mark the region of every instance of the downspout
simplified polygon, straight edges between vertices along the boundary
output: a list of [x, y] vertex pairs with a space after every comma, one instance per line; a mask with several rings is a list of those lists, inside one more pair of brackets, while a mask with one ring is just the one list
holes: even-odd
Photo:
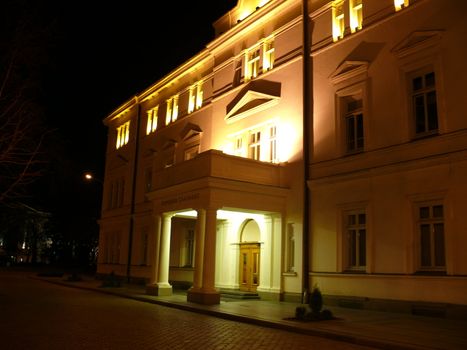
[[136, 124], [135, 149], [134, 155], [133, 170], [132, 189], [131, 194], [130, 217], [130, 222], [128, 242], [128, 248], [127, 271], [127, 282], [130, 283], [131, 279], [131, 268], [132, 252], [132, 248], [134, 225], [135, 199], [136, 194], [137, 174], [138, 165], [139, 145], [140, 123], [141, 118], [140, 116], [141, 108], [140, 103], [137, 97], [135, 95], [135, 101], [137, 105]]
[[303, 165], [304, 169], [303, 190], [303, 229], [302, 252], [303, 256], [302, 263], [302, 303], [308, 303], [309, 287], [309, 254], [309, 227], [310, 229], [309, 221], [310, 197], [307, 184], [309, 177], [310, 149], [312, 132], [312, 95], [310, 69], [310, 29], [308, 13], [308, 0], [302, 0], [303, 41], [302, 45], [303, 53]]

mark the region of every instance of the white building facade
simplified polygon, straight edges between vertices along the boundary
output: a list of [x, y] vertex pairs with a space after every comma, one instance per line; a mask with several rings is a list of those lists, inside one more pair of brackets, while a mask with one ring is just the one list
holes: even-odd
[[215, 22], [216, 37], [202, 51], [114, 111], [103, 121], [109, 128], [100, 233], [98, 274], [110, 273], [147, 283], [148, 294], [164, 295], [172, 293], [174, 287], [186, 286], [188, 301], [209, 304], [219, 303], [221, 292], [238, 290], [272, 300], [303, 300], [304, 292], [317, 283], [329, 302], [387, 308], [388, 304], [407, 309], [418, 303], [466, 306], [467, 302], [467, 235], [466, 199], [467, 191], [467, 121], [464, 105], [466, 94], [459, 83], [467, 78], [463, 65], [467, 57], [465, 43], [467, 6], [463, 1], [389, 0], [298, 1], [294, 0], [239, 1], [235, 8]]

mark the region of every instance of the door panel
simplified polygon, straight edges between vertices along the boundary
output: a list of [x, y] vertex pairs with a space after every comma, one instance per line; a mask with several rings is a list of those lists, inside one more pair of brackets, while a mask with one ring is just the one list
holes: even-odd
[[247, 291], [255, 292], [257, 287], [259, 283], [259, 271], [260, 253], [259, 244], [241, 244], [240, 249], [240, 290]]

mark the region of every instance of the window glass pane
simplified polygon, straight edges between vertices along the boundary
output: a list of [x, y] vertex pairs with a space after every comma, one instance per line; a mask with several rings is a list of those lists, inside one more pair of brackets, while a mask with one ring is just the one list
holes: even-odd
[[347, 149], [350, 150], [354, 150], [355, 148], [355, 135], [354, 118], [352, 117], [348, 117], [347, 119], [346, 117], [347, 131]]
[[362, 114], [360, 114], [356, 116], [357, 120], [357, 148], [363, 148], [364, 144], [363, 125], [363, 118]]
[[426, 224], [424, 224], [420, 226], [421, 239], [421, 265], [424, 266], [431, 266], [431, 252], [430, 225]]
[[422, 77], [417, 77], [412, 80], [412, 87], [413, 91], [416, 91], [422, 89], [423, 86]]
[[366, 264], [366, 232], [363, 228], [363, 230], [359, 230], [359, 265], [361, 266], [365, 266]]
[[425, 75], [425, 86], [427, 87], [431, 87], [435, 85], [435, 76], [434, 72], [431, 72]]
[[426, 132], [425, 131], [425, 112], [424, 95], [417, 95], [415, 96], [414, 97], [414, 110], [416, 122], [416, 133]]
[[366, 215], [364, 214], [359, 214], [358, 216], [358, 220], [359, 224], [365, 224], [366, 222]]
[[350, 266], [356, 266], [356, 231], [354, 230], [349, 230], [349, 262]]
[[429, 207], [420, 207], [419, 210], [420, 218], [423, 219], [425, 218], [429, 218], [430, 214]]
[[445, 256], [444, 235], [444, 224], [442, 223], [437, 223], [439, 224], [434, 224], [434, 228], [435, 260], [435, 265], [438, 266], [445, 266]]
[[432, 91], [428, 93], [427, 94], [427, 108], [428, 126], [428, 130], [437, 130], [438, 128], [437, 104], [436, 99], [436, 91]]
[[356, 215], [352, 214], [353, 215], [348, 215], [348, 224], [351, 225], [355, 225], [356, 223]]
[[436, 205], [434, 206], [433, 207], [433, 217], [437, 218], [439, 217], [443, 217], [443, 205]]

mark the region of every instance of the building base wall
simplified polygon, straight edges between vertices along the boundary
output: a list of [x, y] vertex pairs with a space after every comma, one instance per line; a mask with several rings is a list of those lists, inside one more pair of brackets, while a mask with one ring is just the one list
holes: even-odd
[[454, 319], [467, 320], [467, 306], [463, 305], [442, 303], [437, 303], [409, 301], [382, 299], [375, 299], [363, 297], [326, 295], [323, 295], [323, 301], [326, 306], [335, 306], [356, 309], [389, 312], [402, 313], [423, 316], [443, 318]]
[[210, 305], [219, 304], [220, 302], [220, 293], [218, 292], [206, 292], [195, 290], [188, 290], [187, 297], [187, 301], [200, 304], [206, 305]]

